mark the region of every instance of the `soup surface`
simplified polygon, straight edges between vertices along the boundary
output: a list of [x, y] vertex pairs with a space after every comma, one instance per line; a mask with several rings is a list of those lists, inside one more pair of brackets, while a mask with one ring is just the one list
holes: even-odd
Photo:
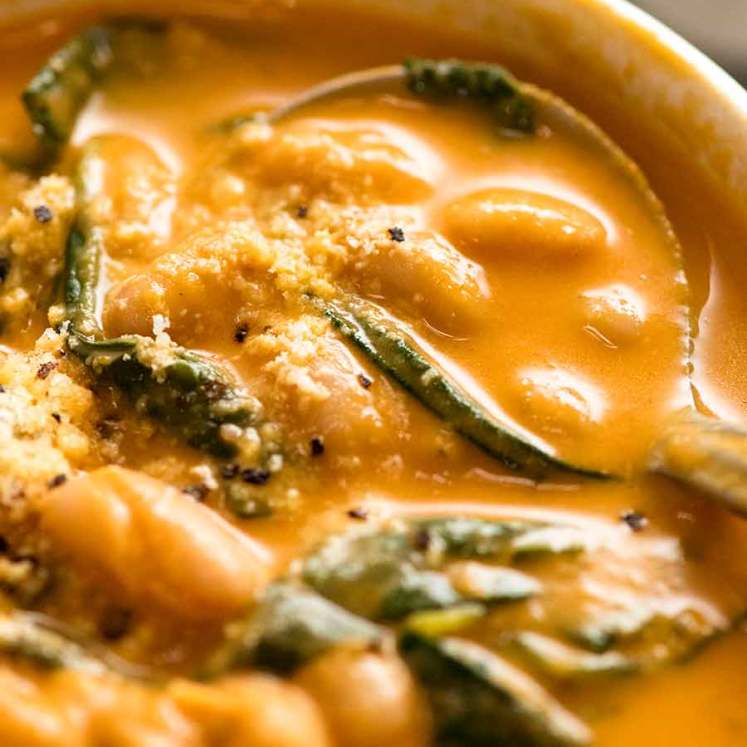
[[[332, 746], [522, 745], [737, 744], [747, 741], [744, 612], [747, 608], [746, 526], [720, 506], [648, 471], [651, 452], [667, 421], [696, 404], [708, 414], [733, 415], [745, 407], [737, 225], [715, 217], [717, 200], [700, 181], [654, 165], [648, 170], [667, 213], [636, 167], [589, 122], [556, 100], [490, 67], [453, 66], [434, 97], [427, 75], [346, 90], [275, 118], [269, 113], [311, 85], [345, 72], [420, 57], [496, 57], [476, 42], [373, 18], [316, 15], [301, 10], [261, 15], [249, 22], [179, 18], [156, 23], [75, 17], [9, 28], [0, 42], [6, 69], [0, 83], [0, 584], [2, 588], [0, 742], [4, 745]], [[33, 132], [18, 97], [49, 56], [72, 38], [72, 46], [47, 69], [34, 101], [49, 105]], [[620, 141], [644, 157], [655, 146], [621, 127]]]

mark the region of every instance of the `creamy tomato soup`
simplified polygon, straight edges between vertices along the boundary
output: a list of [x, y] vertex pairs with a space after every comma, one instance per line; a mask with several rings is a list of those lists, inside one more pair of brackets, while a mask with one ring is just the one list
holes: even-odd
[[[742, 432], [715, 417], [737, 419], [746, 399], [738, 224], [686, 162], [673, 174], [669, 144], [620, 120], [611, 134], [645, 163], [647, 175], [588, 119], [536, 85], [552, 83], [520, 68], [521, 80], [491, 62], [496, 54], [474, 41], [385, 19], [296, 10], [259, 15], [250, 21], [180, 17], [146, 20], [67, 16], [8, 28], [1, 35], [0, 130], [0, 743], [9, 747], [143, 745], [178, 747], [401, 747], [511, 745], [741, 744], [746, 740], [743, 614], [747, 609]], [[279, 108], [322, 80], [380, 65], [391, 65], [372, 84], [348, 85], [278, 115]], [[604, 103], [569, 85], [564, 92], [602, 116]]]

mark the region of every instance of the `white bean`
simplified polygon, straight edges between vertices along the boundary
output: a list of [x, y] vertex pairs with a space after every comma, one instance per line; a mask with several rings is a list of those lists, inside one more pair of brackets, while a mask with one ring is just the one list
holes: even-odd
[[118, 585], [134, 604], [156, 604], [187, 618], [219, 618], [237, 613], [252, 601], [268, 580], [268, 556], [261, 546], [244, 536], [216, 513], [171, 486], [142, 474], [110, 465], [49, 491], [42, 505], [42, 526], [55, 545], [81, 567], [103, 575]]

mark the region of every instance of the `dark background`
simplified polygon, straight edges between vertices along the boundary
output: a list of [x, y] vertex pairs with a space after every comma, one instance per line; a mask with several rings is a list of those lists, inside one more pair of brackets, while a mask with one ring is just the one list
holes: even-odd
[[702, 50], [744, 84], [747, 85], [747, 0], [632, 0], [638, 5], [656, 16]]

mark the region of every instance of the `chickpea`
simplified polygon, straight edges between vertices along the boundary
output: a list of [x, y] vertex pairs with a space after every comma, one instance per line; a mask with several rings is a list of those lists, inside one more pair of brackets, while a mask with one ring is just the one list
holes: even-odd
[[147, 747], [167, 744], [171, 747], [198, 747], [196, 730], [178, 710], [175, 704], [158, 689], [145, 688], [111, 677], [94, 675], [70, 670], [64, 671], [22, 674], [0, 667], [0, 685], [3, 695], [0, 699], [0, 743], [5, 747], [109, 747]]
[[299, 687], [261, 674], [228, 678], [213, 685], [205, 685], [182, 680], [173, 682], [169, 688], [169, 693], [183, 713], [199, 725], [207, 737], [209, 744], [220, 744], [226, 747], [331, 747], [331, 743], [319, 709], [312, 699]]
[[152, 334], [154, 317], [159, 314], [165, 318], [169, 317], [169, 310], [166, 303], [165, 290], [154, 278], [144, 275], [133, 275], [111, 289], [104, 309], [103, 320], [106, 331], [112, 337], [131, 334], [137, 334], [148, 336]]
[[340, 648], [320, 657], [299, 672], [296, 679], [316, 700], [325, 716], [339, 747], [424, 747], [430, 744], [430, 731], [427, 710], [405, 664], [395, 655]]
[[91, 712], [86, 732], [85, 747], [159, 747], [164, 744], [170, 747], [202, 747], [197, 730], [179, 710], [173, 702], [159, 693], [137, 688], [122, 688], [120, 692], [114, 693], [105, 704], [91, 704]]
[[51, 708], [52, 702], [34, 682], [3, 666], [0, 670], [0, 686], [3, 694], [0, 700], [0, 743], [6, 747], [55, 747], [69, 738], [74, 745], [75, 736], [61, 713]]

